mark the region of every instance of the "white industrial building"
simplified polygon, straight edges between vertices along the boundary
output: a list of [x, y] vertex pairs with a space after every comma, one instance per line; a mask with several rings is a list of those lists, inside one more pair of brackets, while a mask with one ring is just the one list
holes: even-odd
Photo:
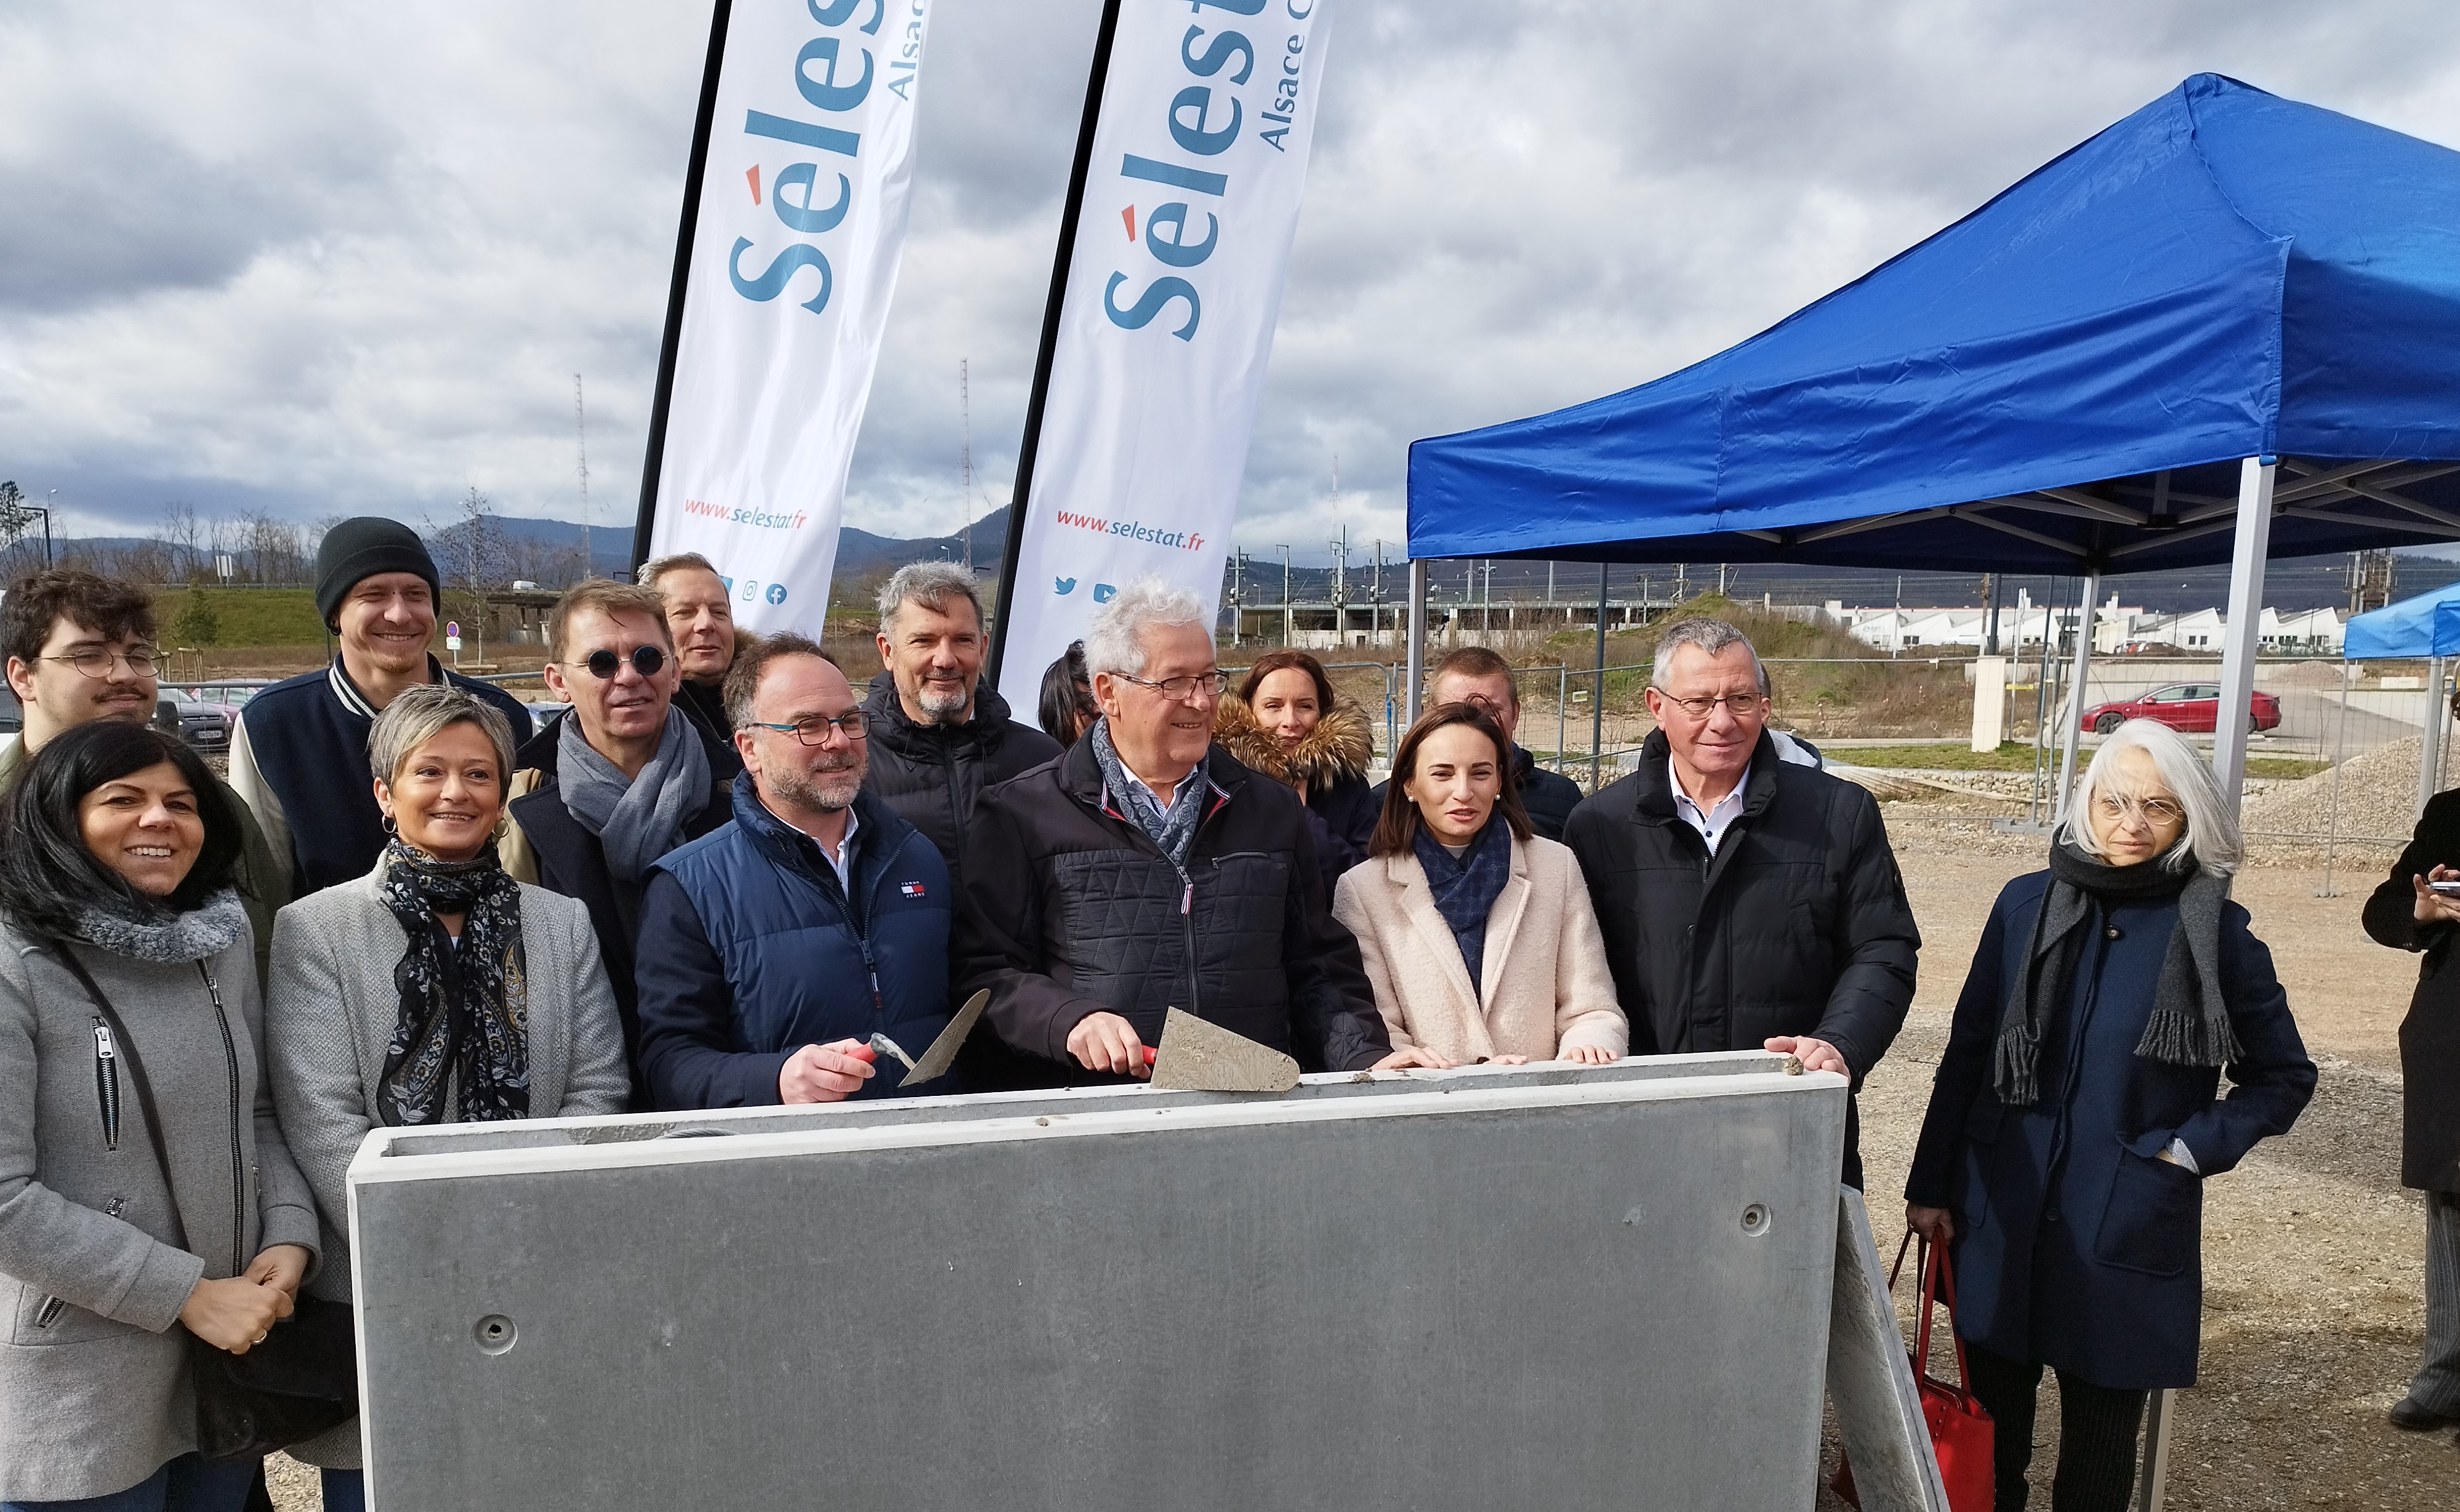
[[[1823, 607], [1822, 615], [1872, 648], [1894, 654], [1948, 650], [1979, 650], [1985, 643], [1987, 611], [1978, 607], [1852, 607], [1833, 599]], [[2093, 640], [2096, 652], [2107, 655], [2132, 644], [2158, 644], [2218, 656], [2227, 617], [2213, 607], [2168, 615], [2121, 605], [2115, 594], [2094, 612]], [[2337, 655], [2343, 648], [2343, 616], [2331, 607], [2283, 613], [2268, 607], [2261, 611], [2259, 637], [2261, 653]], [[2078, 613], [2076, 607], [2035, 604], [2020, 589], [2016, 603], [2000, 608], [2000, 646], [2004, 652], [2018, 653], [2026, 645], [2038, 648], [2046, 631], [2063, 639], [2072, 635]]]

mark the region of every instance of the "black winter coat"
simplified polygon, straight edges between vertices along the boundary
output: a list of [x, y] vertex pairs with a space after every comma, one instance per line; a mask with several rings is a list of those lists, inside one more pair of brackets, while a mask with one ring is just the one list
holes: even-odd
[[2423, 1190], [2460, 1194], [2460, 963], [2455, 963], [2453, 948], [2458, 930], [2449, 924], [2417, 924], [2411, 877], [2425, 875], [2437, 864], [2460, 867], [2460, 792], [2446, 792], [2429, 799], [2408, 846], [2364, 908], [2364, 924], [2371, 937], [2385, 946], [2424, 953], [2418, 983], [2399, 1032], [2405, 1096], [2403, 1184]]
[[1573, 810], [1584, 799], [1577, 783], [1567, 777], [1538, 767], [1533, 754], [1516, 744], [1514, 750], [1516, 786], [1533, 828], [1543, 838], [1560, 841]]
[[1011, 720], [1006, 699], [986, 682], [977, 687], [972, 718], [957, 726], [919, 725], [904, 713], [890, 673], [884, 671], [872, 678], [863, 706], [869, 734], [869, 762], [864, 787], [922, 833], [941, 851], [961, 891], [965, 884], [961, 854], [984, 792], [1059, 755], [1060, 745], [1039, 730]]
[[[1992, 1087], [1998, 1032], [2050, 875], [2046, 870], [2009, 882], [1992, 911], [1958, 1005], [1905, 1190], [1910, 1203], [1953, 1210], [1957, 1333], [2005, 1358], [2044, 1363], [2095, 1385], [2127, 1391], [2190, 1387], [2195, 1378], [2200, 1325], [2200, 1241], [2203, 1182], [2235, 1167], [2260, 1138], [2288, 1131], [2317, 1083], [2267, 949], [2251, 933], [2246, 910], [2232, 902], [2221, 912], [2218, 978], [2242, 1055], [2228, 1067], [2232, 1091], [2217, 1098], [2220, 1068], [2174, 1066], [2136, 1055], [2178, 914], [2175, 898], [2093, 908], [2068, 995], [2043, 1022], [2038, 1101], [2028, 1108], [2003, 1105]], [[2196, 1170], [2158, 1159], [2174, 1137], [2185, 1141]]]
[[[1727, 829], [1712, 858], [1702, 836], [1675, 813], [1665, 735], [1649, 735], [1637, 771], [1578, 805], [1564, 834], [1589, 884], [1620, 1001], [1631, 1024], [1631, 1054], [1757, 1050], [1769, 1036], [1808, 1034], [1831, 1043], [1846, 1060], [1856, 1087], [1892, 1044], [1910, 1007], [1919, 938], [1877, 805], [1867, 791], [1815, 770], [1783, 761], [1764, 733], [1748, 772], [1744, 812]], [[1843, 1179], [1859, 1187], [1858, 1114], [1850, 1102]]]
[[741, 756], [732, 741], [731, 726], [726, 715], [721, 688], [685, 678], [680, 681], [673, 701], [701, 735], [711, 763], [712, 777], [726, 782], [744, 770]]
[[1171, 1006], [1295, 1056], [1309, 1071], [1363, 1070], [1390, 1052], [1354, 939], [1329, 913], [1307, 816], [1291, 789], [1245, 769], [1217, 744], [1208, 758], [1215, 793], [1196, 833], [1184, 875], [1107, 796], [1092, 742], [1082, 739], [1056, 759], [986, 793], [968, 848], [957, 941], [962, 996], [987, 988], [989, 1024], [1039, 1086], [1092, 1084], [1122, 1079], [1085, 1071], [1065, 1049], [1069, 1033], [1088, 1014], [1108, 1010], [1128, 1019], [1147, 1045], [1156, 1044]]
[[[505, 865], [517, 878], [579, 900], [588, 911], [619, 1012], [632, 1081], [632, 1108], [650, 1107], [641, 1063], [635, 944], [647, 878], [634, 884], [620, 884], [608, 870], [601, 841], [570, 814], [559, 792], [560, 731], [568, 712], [557, 716], [519, 750], [508, 815], [528, 853], [524, 865], [506, 845]], [[681, 841], [694, 840], [727, 822], [732, 816], [731, 780], [717, 749], [696, 726], [712, 771], [709, 800], [684, 825]]]

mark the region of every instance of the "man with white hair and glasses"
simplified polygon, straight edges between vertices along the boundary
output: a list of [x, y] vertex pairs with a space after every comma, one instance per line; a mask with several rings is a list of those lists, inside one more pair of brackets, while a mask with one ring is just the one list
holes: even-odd
[[1095, 612], [1083, 645], [1101, 720], [1061, 756], [986, 793], [965, 852], [965, 902], [957, 935], [964, 990], [990, 990], [989, 1022], [1027, 1077], [1046, 1086], [1141, 1078], [1171, 1007], [1292, 1055], [1310, 1072], [1449, 1064], [1424, 1050], [1392, 1051], [1353, 937], [1331, 917], [1305, 810], [1289, 787], [1245, 769], [1211, 740], [1215, 705], [1223, 689], [1205, 607], [1197, 595], [1149, 577], [1131, 584]]
[[[1660, 635], [1645, 701], [1658, 726], [1644, 744], [1637, 771], [1581, 802], [1564, 830], [1588, 882], [1635, 1054], [1763, 1049], [1798, 1055], [1809, 1069], [1842, 1073], [1857, 1086], [1893, 1042], [1910, 1007], [1919, 938], [1877, 805], [1867, 791], [1786, 756], [1766, 726], [1771, 705], [1767, 674], [1744, 633], [1725, 621], [1689, 617]], [[1858, 1114], [1850, 1102], [1843, 1180], [1859, 1187]]]

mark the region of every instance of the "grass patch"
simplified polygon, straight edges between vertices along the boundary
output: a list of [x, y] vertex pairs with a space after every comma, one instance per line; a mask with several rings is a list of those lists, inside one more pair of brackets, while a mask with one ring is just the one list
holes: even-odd
[[[212, 613], [216, 647], [310, 647], [321, 650], [325, 643], [325, 630], [315, 607], [312, 590], [306, 587], [208, 587], [201, 590], [201, 598]], [[191, 590], [184, 586], [160, 587], [155, 591], [155, 609], [166, 645], [173, 642], [172, 628], [191, 601]]]
[[[2008, 740], [1990, 752], [1974, 753], [1966, 745], [1952, 743], [1838, 748], [1828, 753], [1833, 762], [1873, 768], [2031, 773], [2036, 762], [2033, 745]], [[2328, 769], [2329, 762], [2302, 757], [2250, 756], [2245, 762], [2247, 777], [2270, 779], [2300, 779]]]

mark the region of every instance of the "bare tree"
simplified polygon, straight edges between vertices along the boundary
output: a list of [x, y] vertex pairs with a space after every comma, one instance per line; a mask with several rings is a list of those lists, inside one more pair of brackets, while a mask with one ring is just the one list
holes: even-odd
[[166, 577], [165, 581], [188, 578], [201, 570], [200, 555], [203, 530], [192, 505], [182, 501], [165, 503], [162, 513], [162, 523], [156, 536], [169, 553], [172, 577]]

